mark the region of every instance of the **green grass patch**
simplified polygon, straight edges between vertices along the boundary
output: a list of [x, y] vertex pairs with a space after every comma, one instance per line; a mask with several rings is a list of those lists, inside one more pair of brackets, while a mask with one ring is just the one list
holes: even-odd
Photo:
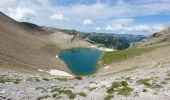
[[125, 87], [120, 89], [117, 91], [118, 96], [119, 95], [123, 95], [125, 96], [129, 95], [129, 93], [133, 91], [133, 89], [129, 87]]
[[134, 57], [150, 51], [154, 49], [156, 47], [140, 47], [138, 48], [130, 48], [123, 50], [113, 51], [109, 52], [105, 52], [103, 56], [102, 55], [101, 60], [102, 64], [109, 64], [114, 62], [126, 60], [130, 58], [133, 58]]
[[84, 79], [81, 77], [83, 76], [75, 76], [75, 79], [80, 80]]
[[15, 84], [19, 84], [22, 80], [20, 79], [16, 79], [12, 82]]
[[72, 80], [70, 78], [64, 77], [59, 77], [54, 79], [57, 79], [55, 80], [63, 81]]
[[142, 84], [147, 87], [150, 88], [152, 87], [152, 84], [148, 81], [152, 80], [150, 79], [146, 78], [148, 79], [140, 79], [136, 81], [138, 84]]
[[46, 81], [50, 81], [50, 79], [44, 77], [43, 80]]
[[61, 95], [62, 94], [64, 94], [68, 96], [68, 98], [72, 99], [76, 98], [77, 95], [84, 97], [88, 96], [83, 92], [75, 93], [71, 90], [64, 88], [60, 88], [57, 87], [53, 88], [50, 92], [52, 93], [52, 97], [55, 98]]
[[79, 92], [81, 93], [77, 93], [77, 95], [84, 97], [88, 96], [83, 92]]
[[93, 91], [97, 89], [97, 87], [96, 87], [89, 88], [89, 91]]
[[170, 77], [170, 71], [167, 71], [167, 76]]
[[46, 96], [41, 96], [36, 99], [39, 100], [47, 100], [45, 99], [52, 97], [48, 95], [44, 95]]
[[4, 76], [0, 76], [0, 83], [7, 83], [11, 82], [15, 84], [18, 84], [23, 80], [19, 79], [11, 79]]
[[40, 78], [36, 77], [29, 77], [29, 79], [28, 77], [26, 81], [31, 82], [37, 82], [41, 81]]
[[71, 93], [68, 95], [70, 99], [75, 99], [76, 98], [76, 94]]
[[168, 83], [165, 81], [161, 81], [161, 84], [166, 85]]
[[108, 94], [117, 93], [117, 95], [121, 95], [126, 96], [130, 94], [133, 90], [133, 89], [129, 87], [127, 82], [126, 81], [123, 81], [119, 82], [113, 82], [111, 87], [107, 89], [107, 92]]
[[114, 97], [112, 95], [108, 95], [103, 99], [106, 100], [110, 100]]
[[36, 87], [35, 90], [44, 90], [46, 88], [42, 87]]
[[150, 78], [146, 78], [148, 79], [140, 79], [136, 81], [138, 84], [141, 84], [148, 88], [161, 88], [162, 86], [161, 85], [154, 82], [153, 83], [153, 79], [152, 82]]
[[37, 87], [34, 89], [42, 92], [40, 93], [47, 93], [48, 91], [48, 89], [43, 87]]

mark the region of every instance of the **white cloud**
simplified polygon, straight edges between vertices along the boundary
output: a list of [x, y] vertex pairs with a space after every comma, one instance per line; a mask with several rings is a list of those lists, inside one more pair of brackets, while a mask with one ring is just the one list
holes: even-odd
[[96, 27], [95, 30], [99, 31], [100, 29], [101, 31], [101, 27]]
[[90, 19], [86, 19], [81, 23], [84, 25], [93, 25], [94, 24], [92, 20]]
[[106, 30], [113, 31], [114, 29], [111, 25], [107, 25], [105, 29]]
[[162, 25], [150, 25], [152, 24], [146, 25], [148, 24], [144, 25], [146, 24], [142, 25], [124, 25], [119, 24], [115, 25], [107, 25], [105, 29], [106, 30], [108, 30], [114, 32], [119, 32], [124, 33], [128, 32], [129, 34], [129, 32], [133, 33], [137, 33], [140, 32], [140, 33], [144, 32], [151, 33], [160, 31], [165, 27]]
[[16, 1], [14, 0], [1, 0], [0, 6], [6, 5], [11, 2]]
[[65, 21], [69, 19], [67, 18], [63, 15], [64, 14], [59, 13], [56, 13], [52, 15], [51, 14], [50, 19], [60, 21]]
[[115, 19], [113, 22], [115, 24], [124, 24], [124, 25], [132, 23], [134, 20], [135, 19], [129, 18], [123, 18], [119, 19]]
[[[112, 6], [112, 4], [108, 2], [104, 3], [99, 1], [101, 0], [95, 0], [99, 2], [88, 5], [77, 3], [73, 5], [55, 5], [50, 2], [52, 0], [1, 0], [0, 6], [0, 10], [6, 14], [17, 20], [22, 21], [24, 20], [36, 23], [40, 23], [40, 25], [54, 26], [54, 22], [56, 27], [60, 26], [63, 27], [75, 28], [80, 29], [87, 28], [87, 26], [82, 26], [85, 25], [93, 25], [92, 29], [95, 30], [99, 30], [104, 31], [101, 29], [104, 29], [110, 31], [142, 31], [150, 31], [163, 29], [161, 25], [146, 25], [151, 23], [149, 22], [144, 22], [147, 24], [141, 25], [135, 25], [133, 24], [138, 24], [136, 20], [134, 22], [133, 17], [140, 16], [158, 15], [161, 14], [169, 14], [170, 10], [170, 1], [168, 0], [136, 0], [129, 1], [123, 0], [117, 0]], [[52, 20], [63, 21], [62, 24], [59, 22], [57, 23]], [[101, 26], [98, 29], [96, 25]], [[90, 19], [83, 19], [85, 18], [92, 18]], [[108, 0], [106, 1], [111, 1], [112, 3], [112, 0]], [[63, 11], [60, 14], [59, 11]]]
[[11, 8], [8, 8], [9, 12], [8, 11], [9, 16], [13, 18], [18, 21], [26, 21], [30, 20], [34, 17], [35, 17], [37, 13], [36, 12], [35, 10], [29, 8], [19, 7], [15, 9]]
[[[87, 5], [82, 4], [78, 4], [66, 6], [61, 6], [55, 5], [55, 6], [50, 3], [50, 0], [2, 0], [0, 4], [1, 6], [0, 8], [4, 7], [3, 8], [5, 9], [9, 7], [11, 7], [14, 9], [17, 7], [28, 7], [35, 10], [38, 10], [39, 13], [47, 14], [54, 13], [58, 11], [62, 11], [62, 14], [72, 18], [80, 19], [81, 20], [85, 17], [90, 17], [94, 19], [101, 20], [113, 17], [121, 18], [124, 17], [131, 17], [140, 16], [153, 15], [161, 13], [166, 13], [170, 12], [170, 2], [167, 0], [157, 0], [155, 3], [154, 0], [149, 0], [150, 2], [140, 1], [140, 3], [131, 4], [130, 2], [125, 2], [125, 0], [118, 0], [115, 5], [112, 6], [108, 3], [110, 2], [106, 3], [97, 2], [93, 4]], [[140, 0], [136, 1], [139, 2], [139, 1]]]

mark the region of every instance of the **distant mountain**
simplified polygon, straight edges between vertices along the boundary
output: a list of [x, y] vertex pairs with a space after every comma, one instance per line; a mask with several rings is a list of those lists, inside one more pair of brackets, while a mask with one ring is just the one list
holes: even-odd
[[81, 36], [82, 38], [86, 38], [86, 40], [90, 42], [95, 44], [99, 44], [106, 47], [111, 48], [117, 49], [120, 50], [125, 49], [129, 47], [131, 43], [137, 42], [141, 41], [141, 40], [146, 38], [147, 37], [143, 35], [139, 35], [125, 34], [115, 34], [99, 33], [82, 33]]

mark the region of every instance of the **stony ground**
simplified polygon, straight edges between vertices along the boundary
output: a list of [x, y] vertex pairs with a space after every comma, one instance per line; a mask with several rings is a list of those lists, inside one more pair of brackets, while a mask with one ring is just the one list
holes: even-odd
[[[101, 76], [96, 76], [76, 77], [74, 78], [58, 77], [46, 75], [38, 75], [22, 74], [12, 71], [5, 71], [3, 72], [1, 68], [0, 77], [0, 100], [57, 100], [55, 99], [66, 100], [72, 99], [79, 100], [110, 100], [111, 98], [115, 100], [125, 100], [123, 99], [130, 100], [170, 100], [170, 63], [164, 63], [160, 68], [159, 66], [141, 70], [141, 69], [130, 71], [126, 71], [114, 74], [110, 74]], [[120, 83], [125, 83], [126, 85], [121, 84], [120, 86], [114, 87], [115, 82]], [[111, 88], [113, 89], [113, 87], [115, 91], [112, 91]], [[126, 88], [126, 90], [120, 90], [123, 89]], [[108, 90], [110, 89], [111, 91]]]

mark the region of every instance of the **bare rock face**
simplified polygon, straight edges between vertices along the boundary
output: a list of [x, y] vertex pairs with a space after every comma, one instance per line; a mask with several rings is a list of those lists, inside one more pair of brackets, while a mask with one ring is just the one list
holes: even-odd
[[151, 37], [159, 37], [163, 34], [158, 33], [154, 33]]

